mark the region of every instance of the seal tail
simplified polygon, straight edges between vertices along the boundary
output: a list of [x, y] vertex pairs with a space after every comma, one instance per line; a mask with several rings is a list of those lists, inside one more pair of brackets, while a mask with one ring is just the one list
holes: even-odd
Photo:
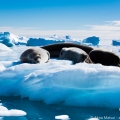
[[83, 62], [88, 63], [93, 63], [89, 56], [85, 59], [85, 61]]

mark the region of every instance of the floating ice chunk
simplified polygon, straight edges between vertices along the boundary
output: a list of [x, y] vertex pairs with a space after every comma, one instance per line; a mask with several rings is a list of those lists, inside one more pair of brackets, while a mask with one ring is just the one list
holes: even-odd
[[93, 45], [98, 45], [100, 40], [99, 37], [92, 36], [94, 37], [89, 37], [83, 40], [82, 42], [85, 43], [91, 43]]
[[115, 46], [120, 46], [120, 40], [112, 40], [112, 45]]
[[7, 111], [9, 110], [5, 107], [0, 105], [0, 111]]
[[4, 106], [0, 106], [0, 116], [25, 116], [27, 113], [21, 110], [13, 109], [9, 110], [5, 107]]
[[91, 119], [87, 119], [90, 120], [100, 120], [97, 118], [89, 118]]
[[70, 119], [68, 115], [58, 115], [60, 116], [55, 116], [55, 119], [64, 120], [69, 120]]

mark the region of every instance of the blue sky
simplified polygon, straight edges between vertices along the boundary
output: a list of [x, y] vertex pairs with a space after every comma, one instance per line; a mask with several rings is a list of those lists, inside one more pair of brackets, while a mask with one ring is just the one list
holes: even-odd
[[[77, 32], [82, 30], [87, 32], [89, 37], [89, 35], [101, 35], [94, 33], [97, 29], [98, 31], [100, 30], [95, 27], [99, 28], [99, 26], [102, 33], [101, 27], [105, 27], [106, 30], [108, 26], [112, 27], [116, 27], [116, 23], [118, 25], [117, 28], [119, 27], [120, 23], [119, 24], [120, 18], [120, 13], [119, 15], [120, 9], [120, 0], [0, 0], [0, 31], [10, 31], [16, 33], [20, 35], [25, 34], [23, 35], [34, 36], [45, 35], [44, 31], [45, 33], [49, 35], [53, 34], [55, 32], [58, 34], [62, 35], [67, 34], [71, 34], [71, 36], [74, 36], [74, 34], [77, 30], [76, 38], [80, 38], [85, 37], [84, 35], [80, 37], [79, 32]], [[109, 28], [108, 28], [108, 30], [114, 30]], [[91, 31], [89, 34], [88, 31]], [[84, 34], [82, 33], [80, 32], [80, 34]], [[93, 33], [91, 33], [92, 31], [93, 30]], [[95, 28], [96, 30], [94, 31]]]

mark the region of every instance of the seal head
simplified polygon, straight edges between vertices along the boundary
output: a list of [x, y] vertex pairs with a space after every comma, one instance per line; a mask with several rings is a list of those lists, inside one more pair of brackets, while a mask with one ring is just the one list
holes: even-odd
[[36, 48], [32, 48], [28, 49], [21, 54], [20, 58], [21, 62], [26, 63], [35, 63], [33, 64], [40, 63], [44, 63], [48, 62], [49, 58], [50, 60], [50, 55], [48, 51], [38, 47], [34, 47]]

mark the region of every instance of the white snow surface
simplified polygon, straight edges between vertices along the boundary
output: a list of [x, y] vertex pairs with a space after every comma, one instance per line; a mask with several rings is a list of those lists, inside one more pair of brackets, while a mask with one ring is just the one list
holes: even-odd
[[0, 116], [25, 116], [26, 114], [27, 113], [21, 110], [13, 109], [9, 110], [5, 107], [1, 105], [0, 106]]
[[[119, 67], [109, 66], [104, 66], [100, 64], [94, 64], [80, 63], [73, 65], [72, 62], [73, 61], [54, 59], [50, 59], [48, 63], [38, 64], [20, 63], [19, 58], [22, 52], [29, 48], [26, 46], [18, 46], [12, 48], [13, 52], [1, 52], [0, 57], [0, 96], [16, 96], [20, 95], [22, 97], [27, 97], [30, 99], [28, 100], [37, 101], [43, 101], [47, 104], [55, 104], [59, 103], [65, 105], [73, 106], [92, 107], [107, 107], [118, 108], [120, 105], [120, 69]], [[105, 47], [111, 49], [114, 51], [119, 54], [118, 50], [120, 49], [116, 47], [115, 46], [115, 50], [113, 47]]]
[[4, 52], [2, 51], [7, 52], [12, 51], [12, 49], [11, 49], [5, 45], [1, 43], [0, 44], [0, 53], [1, 51]]
[[3, 64], [0, 63], [0, 71], [2, 71], [6, 69]]

